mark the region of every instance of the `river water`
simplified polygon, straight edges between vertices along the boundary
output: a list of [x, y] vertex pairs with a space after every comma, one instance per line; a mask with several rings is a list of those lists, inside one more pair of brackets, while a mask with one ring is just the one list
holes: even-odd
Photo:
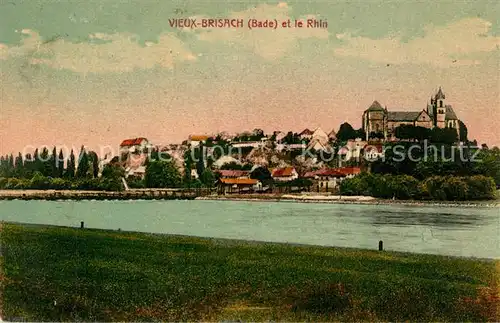
[[93, 228], [188, 235], [194, 236], [294, 243], [358, 248], [377, 249], [379, 240], [383, 240], [385, 250], [485, 258], [500, 258], [500, 209], [492, 207], [466, 207], [334, 204], [315, 203], [227, 201], [192, 200], [152, 201], [14, 201], [0, 201], [0, 220], [16, 222], [80, 227], [80, 221], [84, 221], [85, 227]]

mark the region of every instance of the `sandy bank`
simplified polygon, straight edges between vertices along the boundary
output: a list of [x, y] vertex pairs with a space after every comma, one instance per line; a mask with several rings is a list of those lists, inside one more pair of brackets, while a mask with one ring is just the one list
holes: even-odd
[[497, 201], [427, 201], [405, 200], [394, 200], [380, 199], [368, 196], [351, 196], [329, 195], [297, 194], [272, 195], [270, 194], [262, 195], [252, 194], [245, 195], [230, 195], [198, 197], [197, 200], [218, 200], [233, 201], [237, 200], [244, 201], [258, 201], [281, 202], [323, 203], [340, 204], [357, 204], [380, 205], [398, 205], [452, 207], [500, 207], [500, 203]]

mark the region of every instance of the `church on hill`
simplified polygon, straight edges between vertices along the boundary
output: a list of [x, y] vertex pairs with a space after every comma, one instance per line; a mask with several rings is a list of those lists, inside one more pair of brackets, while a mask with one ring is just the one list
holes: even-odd
[[384, 139], [393, 139], [395, 130], [399, 125], [408, 125], [419, 126], [431, 129], [435, 127], [444, 128], [455, 128], [459, 136], [459, 121], [452, 107], [445, 102], [445, 95], [440, 87], [436, 94], [432, 96], [426, 108], [420, 111], [388, 111], [386, 107], [384, 109], [378, 101], [374, 101], [368, 109], [364, 111], [362, 119], [362, 127], [366, 134], [366, 140], [369, 139], [370, 134], [374, 133], [383, 135]]

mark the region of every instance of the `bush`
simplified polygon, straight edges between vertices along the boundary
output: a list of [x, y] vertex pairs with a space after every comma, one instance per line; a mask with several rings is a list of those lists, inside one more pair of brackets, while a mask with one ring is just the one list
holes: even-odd
[[76, 189], [81, 190], [99, 190], [101, 185], [99, 179], [90, 179], [84, 178], [86, 179], [82, 179], [76, 182]]
[[71, 187], [71, 182], [61, 178], [52, 178], [50, 182], [50, 187], [53, 189], [59, 190], [63, 190], [70, 189]]
[[342, 195], [373, 195], [373, 190], [374, 184], [380, 176], [366, 173], [363, 173], [358, 176], [348, 179], [343, 180], [340, 185], [339, 190]]
[[447, 196], [445, 192], [442, 187], [444, 181], [444, 177], [438, 176], [434, 176], [429, 178], [424, 181], [424, 185], [430, 199], [441, 200], [446, 200]]
[[428, 178], [422, 182], [409, 175], [391, 175], [369, 174], [361, 174], [353, 178], [342, 181], [340, 185], [340, 193], [343, 195], [366, 195], [381, 198], [414, 199], [453, 200], [481, 200], [494, 199], [496, 187], [492, 178], [480, 175], [468, 177], [446, 176], [435, 176]]
[[0, 177], [0, 189], [6, 189], [7, 183], [8, 183], [8, 179], [3, 177]]
[[442, 183], [442, 187], [447, 199], [460, 200], [466, 200], [469, 195], [469, 188], [463, 177], [449, 177]]
[[424, 185], [430, 198], [438, 200], [480, 200], [495, 199], [495, 184], [492, 178], [480, 175], [476, 176], [466, 177], [459, 177], [449, 176], [445, 177], [437, 176], [432, 177], [425, 180]]
[[468, 199], [494, 199], [495, 197], [496, 186], [493, 178], [480, 175], [465, 178], [466, 184], [468, 185], [469, 189], [468, 195]]
[[139, 177], [137, 177], [131, 176], [127, 178], [127, 185], [131, 188], [145, 188], [145, 183], [143, 179]]
[[410, 199], [419, 198], [418, 193], [419, 192], [418, 187], [419, 182], [414, 177], [407, 175], [400, 175], [398, 176], [393, 176], [390, 178], [389, 185], [393, 193], [395, 198], [400, 199]]
[[101, 178], [101, 179], [97, 184], [96, 190], [115, 191], [122, 191], [123, 189], [123, 184], [121, 180], [121, 178]]
[[30, 181], [29, 187], [33, 189], [49, 189], [50, 187], [50, 179], [46, 177], [40, 172], [35, 172], [33, 176]]

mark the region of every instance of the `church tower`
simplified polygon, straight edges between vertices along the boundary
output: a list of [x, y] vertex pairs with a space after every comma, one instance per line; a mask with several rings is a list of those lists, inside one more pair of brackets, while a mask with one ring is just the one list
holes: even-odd
[[440, 128], [445, 128], [446, 124], [445, 122], [446, 108], [444, 103], [445, 97], [444, 93], [442, 91], [441, 87], [440, 87], [437, 94], [436, 95], [437, 115], [436, 117], [437, 121], [437, 126]]
[[431, 98], [431, 103], [433, 111], [432, 112], [434, 119], [434, 126], [441, 128], [445, 128], [446, 124], [446, 113], [445, 96], [440, 86], [439, 89], [434, 98]]

